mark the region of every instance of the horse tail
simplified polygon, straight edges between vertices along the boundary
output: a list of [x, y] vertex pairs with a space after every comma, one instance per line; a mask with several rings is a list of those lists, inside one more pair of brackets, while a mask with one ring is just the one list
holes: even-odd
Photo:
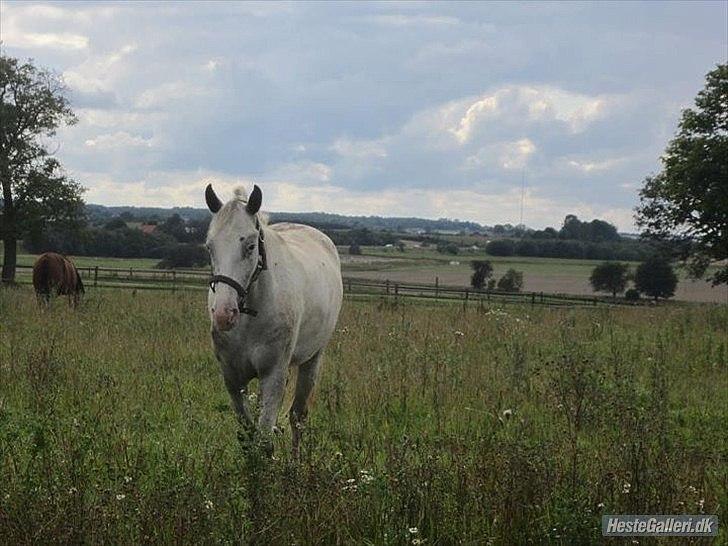
[[74, 265], [74, 269], [76, 274], [76, 292], [78, 293], [85, 294], [85, 288], [80, 274], [77, 268], [76, 269]]
[[33, 269], [33, 285], [37, 294], [43, 296], [47, 299], [50, 295], [50, 264], [47, 256], [43, 255], [35, 263]]

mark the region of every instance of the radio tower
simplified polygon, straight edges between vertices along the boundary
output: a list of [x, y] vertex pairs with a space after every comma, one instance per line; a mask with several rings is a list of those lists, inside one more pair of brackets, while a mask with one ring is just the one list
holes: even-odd
[[522, 173], [521, 195], [520, 214], [520, 220], [519, 225], [523, 226], [524, 198], [525, 200], [525, 166]]

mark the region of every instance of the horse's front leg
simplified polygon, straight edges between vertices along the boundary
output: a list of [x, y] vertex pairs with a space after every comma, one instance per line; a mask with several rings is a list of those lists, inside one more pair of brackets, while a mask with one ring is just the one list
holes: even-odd
[[258, 429], [264, 433], [272, 433], [276, 428], [277, 418], [281, 407], [285, 391], [286, 383], [286, 375], [288, 368], [288, 360], [279, 360], [275, 365], [265, 371], [260, 378], [260, 394], [261, 410], [258, 421]]
[[254, 430], [254, 421], [246, 400], [248, 391], [247, 386], [254, 375], [253, 371], [243, 372], [226, 363], [221, 362], [221, 366], [226, 387], [231, 400], [232, 405], [240, 424], [250, 433]]

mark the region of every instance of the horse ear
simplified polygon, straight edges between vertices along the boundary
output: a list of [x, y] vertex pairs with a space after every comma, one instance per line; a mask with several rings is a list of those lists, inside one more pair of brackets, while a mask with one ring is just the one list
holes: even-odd
[[206, 202], [208, 207], [212, 213], [217, 213], [220, 209], [222, 207], [222, 203], [217, 196], [214, 191], [211, 184], [208, 184], [205, 191], [205, 196]]
[[246, 206], [246, 210], [252, 215], [256, 214], [260, 209], [262, 201], [262, 193], [260, 189], [256, 184], [254, 187], [249, 198]]

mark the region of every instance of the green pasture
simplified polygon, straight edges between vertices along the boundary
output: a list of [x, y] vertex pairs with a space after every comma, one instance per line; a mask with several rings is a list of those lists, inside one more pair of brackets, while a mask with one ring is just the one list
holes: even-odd
[[79, 308], [71, 311], [62, 298], [42, 312], [28, 287], [0, 291], [0, 536], [6, 544], [601, 544], [600, 518], [603, 513], [717, 513], [722, 524], [727, 517], [728, 397], [728, 307], [714, 305], [666, 306], [631, 308], [556, 309], [514, 305], [463, 309], [458, 306], [347, 300], [330, 346], [305, 435], [301, 461], [291, 460], [288, 421], [282, 413], [274, 458], [268, 458], [255, 442], [239, 442], [237, 427], [210, 343], [204, 294], [92, 290]]

